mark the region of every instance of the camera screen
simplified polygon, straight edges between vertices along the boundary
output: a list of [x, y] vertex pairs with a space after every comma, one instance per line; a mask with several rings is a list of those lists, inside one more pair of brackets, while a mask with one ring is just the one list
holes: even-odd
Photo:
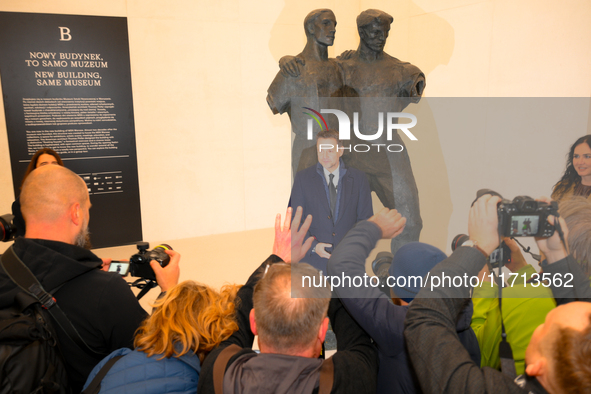
[[118, 273], [123, 276], [125, 276], [128, 274], [130, 262], [120, 261], [112, 261], [109, 267], [108, 273], [109, 272], [114, 272]]
[[539, 221], [539, 215], [515, 215], [511, 217], [511, 230], [510, 232], [511, 236], [530, 236], [534, 235], [538, 233]]

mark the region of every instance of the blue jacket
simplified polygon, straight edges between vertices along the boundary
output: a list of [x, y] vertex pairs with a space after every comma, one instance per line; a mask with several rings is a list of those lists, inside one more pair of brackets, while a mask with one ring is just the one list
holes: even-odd
[[198, 356], [189, 352], [179, 358], [172, 357], [158, 360], [159, 356], [148, 357], [144, 352], [122, 348], [113, 352], [101, 361], [91, 372], [84, 387], [86, 388], [105, 363], [110, 359], [120, 355], [125, 355], [115, 363], [102, 381], [100, 393], [149, 394], [173, 393], [177, 394], [184, 393], [197, 393], [197, 385], [201, 368]]

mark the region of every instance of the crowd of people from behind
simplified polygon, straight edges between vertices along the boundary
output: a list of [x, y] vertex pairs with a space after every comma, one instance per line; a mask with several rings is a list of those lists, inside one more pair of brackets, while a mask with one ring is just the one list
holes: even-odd
[[[374, 286], [332, 285], [326, 277], [364, 277], [366, 260], [380, 239], [392, 239], [404, 232], [406, 221], [395, 209], [384, 208], [374, 214], [367, 204], [368, 188], [362, 173], [343, 166], [338, 148], [318, 153], [319, 163], [297, 177], [286, 217], [276, 216], [273, 250], [242, 286], [228, 285], [219, 291], [192, 281], [179, 282], [180, 254], [166, 250], [171, 259], [167, 266], [150, 263], [162, 291], [150, 316], [140, 305], [126, 282], [118, 274], [107, 272], [109, 263], [83, 247], [87, 244], [90, 200], [85, 181], [64, 166], [56, 152], [46, 149], [33, 156], [15, 208], [21, 211], [27, 230], [10, 247], [51, 294], [87, 344], [96, 352], [93, 356], [76, 346], [61, 330], [56, 330], [72, 392], [129, 393], [477, 393], [591, 393], [591, 294], [589, 261], [591, 254], [591, 135], [576, 140], [569, 152], [565, 174], [554, 187], [553, 199], [559, 202], [559, 215], [547, 217], [557, 229], [550, 238], [537, 238], [543, 276], [525, 260], [515, 240], [503, 238], [512, 255], [506, 269], [524, 280], [517, 284], [500, 288], [486, 259], [500, 246], [497, 208], [501, 197], [484, 193], [470, 208], [468, 226], [469, 241], [448, 256], [436, 247], [418, 242], [408, 243], [397, 250], [388, 271], [390, 277], [479, 277], [484, 287], [468, 283], [438, 286], [390, 285], [390, 296]], [[0, 268], [0, 308], [10, 307], [20, 290]], [[337, 352], [328, 358], [322, 345], [330, 329], [337, 337]], [[330, 131], [319, 136], [319, 143], [338, 145], [338, 135]], [[572, 277], [568, 284], [553, 279]], [[252, 348], [258, 335], [258, 351]], [[507, 360], [506, 343], [512, 349]]]

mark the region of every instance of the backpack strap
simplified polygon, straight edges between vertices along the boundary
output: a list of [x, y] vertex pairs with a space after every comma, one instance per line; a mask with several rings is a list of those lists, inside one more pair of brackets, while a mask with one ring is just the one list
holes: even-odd
[[102, 381], [108, 372], [112, 367], [120, 358], [124, 357], [124, 355], [120, 355], [112, 358], [106, 362], [86, 388], [81, 394], [98, 394], [100, 391]]
[[45, 291], [41, 284], [28, 268], [13, 251], [13, 247], [11, 245], [0, 258], [0, 264], [11, 280], [26, 293], [31, 295], [40, 302], [43, 307], [47, 310], [60, 327], [77, 346], [91, 356], [95, 357], [104, 355], [93, 350], [87, 344], [58, 305], [55, 299], [52, 295]]
[[214, 390], [215, 394], [223, 394], [223, 381], [226, 368], [229, 361], [233, 356], [244, 349], [235, 344], [233, 344], [228, 346], [220, 352], [214, 363], [213, 370], [213, 376]]
[[319, 387], [318, 394], [329, 394], [332, 389], [334, 381], [334, 367], [333, 358], [331, 357], [323, 361], [320, 371], [319, 383]]

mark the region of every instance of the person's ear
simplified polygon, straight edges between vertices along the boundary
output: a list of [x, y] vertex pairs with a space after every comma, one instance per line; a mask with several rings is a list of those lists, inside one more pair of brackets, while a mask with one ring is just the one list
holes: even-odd
[[69, 210], [69, 215], [72, 222], [76, 225], [80, 225], [83, 219], [82, 218], [81, 211], [80, 213], [81, 208], [79, 203], [73, 203]]
[[324, 342], [328, 328], [329, 322], [329, 318], [327, 317], [325, 317], [320, 326], [318, 334], [318, 338], [322, 344]]
[[255, 336], [259, 334], [258, 333], [256, 325], [255, 312], [254, 308], [252, 309], [251, 310], [249, 315], [250, 327], [252, 332]]
[[528, 364], [525, 371], [526, 371], [527, 375], [534, 377], [543, 375], [546, 373], [547, 365], [546, 359], [543, 357], [538, 357], [535, 362], [531, 364]]

